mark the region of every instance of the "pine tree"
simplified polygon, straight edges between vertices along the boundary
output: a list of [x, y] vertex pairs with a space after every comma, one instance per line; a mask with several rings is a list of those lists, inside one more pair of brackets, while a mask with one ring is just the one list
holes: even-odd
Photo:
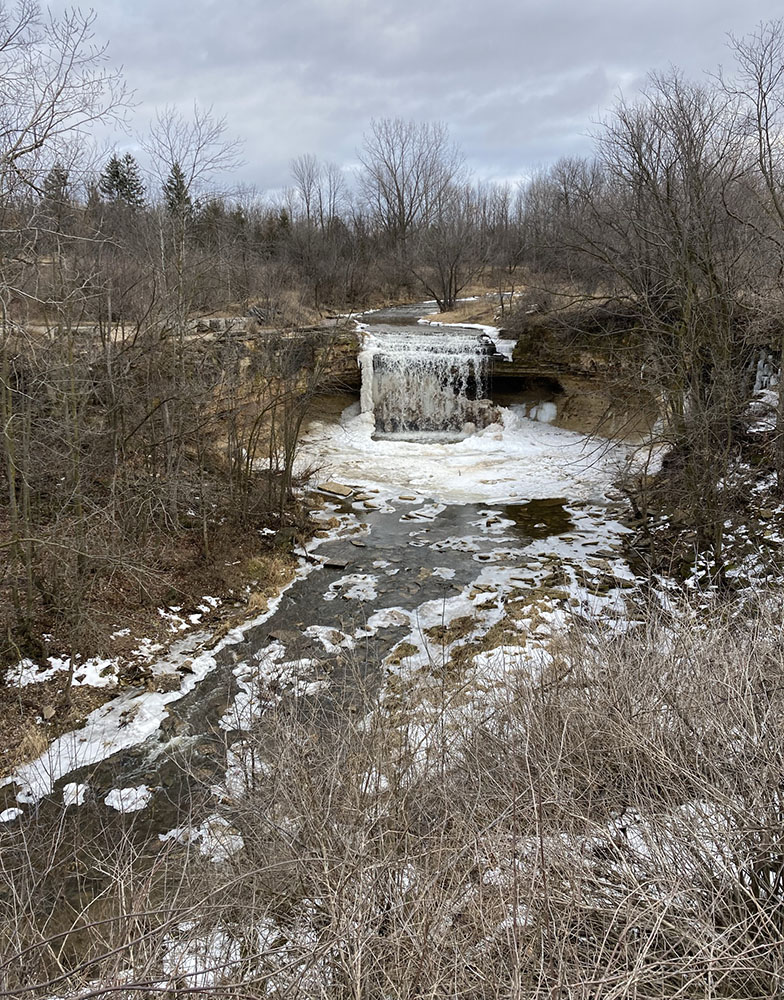
[[175, 162], [172, 166], [169, 176], [163, 186], [164, 199], [167, 207], [171, 214], [178, 216], [184, 216], [191, 213], [193, 206], [183, 171], [179, 163]]
[[130, 153], [126, 153], [121, 160], [115, 153], [108, 161], [99, 182], [99, 188], [103, 196], [109, 201], [115, 203], [123, 203], [133, 208], [143, 207], [145, 191], [139, 167], [134, 157]]
[[61, 233], [67, 229], [66, 223], [71, 217], [71, 206], [69, 196], [69, 171], [57, 161], [43, 180], [40, 204], [41, 218], [44, 225], [54, 232]]
[[67, 202], [68, 196], [69, 171], [58, 162], [56, 162], [48, 173], [43, 182], [43, 196], [44, 200], [53, 204], [61, 205]]

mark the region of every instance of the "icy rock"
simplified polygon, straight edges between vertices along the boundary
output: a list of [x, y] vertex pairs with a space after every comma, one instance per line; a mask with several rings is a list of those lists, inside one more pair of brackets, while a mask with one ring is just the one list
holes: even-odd
[[341, 498], [346, 498], [350, 497], [354, 494], [354, 490], [350, 487], [331, 481], [317, 485], [317, 489], [321, 492], [331, 496], [335, 496]]

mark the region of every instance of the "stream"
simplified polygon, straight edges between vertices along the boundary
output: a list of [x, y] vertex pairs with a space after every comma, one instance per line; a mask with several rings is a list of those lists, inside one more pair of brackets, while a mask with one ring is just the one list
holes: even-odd
[[[303, 441], [301, 463], [320, 470], [315, 484], [334, 481], [354, 491], [345, 499], [314, 492], [313, 512], [324, 528], [303, 556], [297, 578], [266, 611], [216, 642], [198, 631], [177, 644], [164, 660], [180, 687], [164, 693], [130, 689], [92, 713], [83, 730], [61, 738], [39, 760], [21, 767], [0, 789], [0, 814], [20, 828], [28, 811], [74, 805], [66, 810], [75, 824], [79, 805], [88, 801], [114, 822], [130, 823], [145, 837], [164, 837], [188, 823], [195, 824], [231, 799], [230, 761], [245, 734], [270, 707], [292, 698], [324, 699], [334, 690], [350, 691], [355, 680], [381, 691], [390, 676], [427, 675], [449, 663], [457, 648], [464, 647], [460, 682], [485, 690], [503, 681], [497, 665], [519, 656], [546, 655], [550, 638], [573, 614], [623, 616], [624, 596], [636, 581], [622, 554], [625, 506], [610, 485], [625, 451], [525, 416], [531, 404], [499, 408], [497, 421], [454, 441], [414, 434], [414, 440], [374, 440], [374, 414], [348, 398], [339, 419], [311, 420]], [[433, 309], [419, 305], [363, 316], [369, 338], [388, 332], [421, 340], [429, 334], [415, 318]]]

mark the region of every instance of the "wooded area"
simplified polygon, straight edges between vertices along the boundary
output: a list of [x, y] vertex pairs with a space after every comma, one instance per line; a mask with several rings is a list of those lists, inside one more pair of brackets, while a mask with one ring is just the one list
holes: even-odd
[[[784, 517], [784, 394], [778, 391], [784, 341], [784, 21], [730, 40], [731, 66], [693, 83], [676, 69], [653, 74], [635, 99], [620, 99], [595, 128], [591, 156], [563, 159], [511, 184], [474, 178], [444, 122], [370, 120], [353, 168], [296, 151], [286, 191], [227, 187], [242, 151], [227, 122], [208, 109], [161, 108], [144, 134], [131, 137], [133, 99], [93, 38], [94, 14], [45, 12], [34, 0], [0, 4], [0, 669], [4, 732], [0, 760], [0, 997], [420, 998], [764, 998], [780, 996], [784, 964], [782, 546]], [[405, 358], [397, 368], [380, 349], [397, 316], [363, 355], [370, 399], [386, 364], [400, 395], [470, 399], [456, 430], [429, 451], [413, 436], [375, 446], [375, 414], [341, 393], [340, 373], [356, 354], [352, 317], [363, 310], [431, 298], [447, 322], [475, 295], [510, 339], [461, 330], [430, 367], [415, 364], [426, 347], [411, 309]], [[553, 425], [562, 372], [573, 378], [571, 401], [592, 381], [645, 431], [617, 442]], [[321, 405], [350, 471], [316, 496], [302, 488], [319, 473], [299, 451], [304, 426]], [[496, 406], [483, 393], [484, 371], [526, 354], [540, 394]], [[128, 143], [97, 153], [96, 129], [126, 123]]]
[[[327, 313], [429, 295], [447, 312], [470, 283], [497, 290], [502, 323], [519, 332], [535, 321], [552, 325], [599, 305], [614, 321], [594, 337], [632, 334], [630, 371], [662, 404], [657, 438], [673, 447], [677, 505], [694, 521], [720, 572], [724, 516], [759, 359], [780, 355], [784, 222], [781, 150], [784, 125], [784, 35], [777, 21], [733, 42], [734, 69], [696, 85], [676, 71], [652, 76], [642, 97], [620, 102], [596, 129], [594, 157], [564, 160], [513, 186], [472, 180], [444, 124], [380, 120], [368, 125], [356, 175], [304, 153], [292, 161], [292, 188], [271, 198], [252, 191], [219, 194], [213, 186], [237, 161], [239, 150], [224, 121], [197, 107], [191, 119], [165, 108], [139, 143], [147, 172], [130, 152], [95, 163], [84, 135], [94, 124], [127, 115], [129, 95], [91, 42], [92, 14], [47, 15], [27, 0], [0, 17], [0, 58], [6, 86], [0, 106], [0, 240], [0, 416], [4, 489], [2, 590], [10, 605], [4, 620], [4, 656], [17, 656], [48, 617], [68, 633], [74, 650], [89, 644], [90, 595], [114, 587], [118, 601], [152, 587], [171, 540], [184, 538], [207, 563], [217, 538], [250, 525], [280, 527], [299, 516], [289, 504], [297, 433], [329, 358], [330, 331], [292, 339], [285, 332], [318, 321]], [[784, 480], [784, 434], [773, 441], [775, 469]], [[214, 330], [198, 320], [208, 314], [229, 317]]]

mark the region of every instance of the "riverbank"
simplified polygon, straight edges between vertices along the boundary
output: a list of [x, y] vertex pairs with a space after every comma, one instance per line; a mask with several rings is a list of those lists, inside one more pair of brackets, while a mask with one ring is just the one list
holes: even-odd
[[299, 563], [287, 544], [281, 548], [259, 536], [255, 545], [246, 532], [234, 547], [224, 546], [221, 562], [206, 563], [199, 557], [193, 564], [181, 564], [176, 587], [170, 584], [161, 592], [162, 604], [129, 602], [119, 608], [113, 600], [94, 621], [92, 652], [72, 656], [50, 635], [44, 634], [37, 657], [22, 656], [6, 666], [0, 693], [0, 710], [3, 714], [3, 741], [0, 751], [0, 782], [18, 768], [46, 754], [49, 745], [84, 726], [96, 711], [135, 690], [160, 695], [179, 686], [178, 675], [160, 667], [161, 660], [173, 659], [175, 649], [196, 650], [203, 643], [236, 627], [243, 620], [259, 613], [294, 577]]
[[[611, 537], [599, 551], [593, 534], [608, 524], [569, 504], [525, 505], [513, 527], [509, 510], [479, 508], [455, 523], [453, 506], [387, 496], [392, 511], [370, 513], [357, 496], [322, 513], [358, 530], [334, 539], [322, 568], [302, 579], [317, 607], [298, 599], [279, 629], [271, 619], [223, 647], [238, 693], [217, 712], [230, 751], [224, 760], [185, 710], [168, 751], [196, 777], [177, 811], [165, 808], [176, 787], [124, 762], [127, 783], [107, 789], [97, 768], [58, 788], [60, 801], [24, 818], [0, 828], [0, 875], [13, 873], [25, 926], [16, 939], [33, 944], [26, 958], [26, 983], [56, 980], [61, 997], [89, 988], [221, 989], [287, 988], [326, 992], [347, 974], [343, 950], [369, 949], [368, 974], [400, 985], [413, 973], [403, 941], [429, 956], [424, 972], [435, 985], [448, 975], [467, 992], [483, 981], [471, 955], [502, 977], [517, 949], [552, 954], [542, 938], [554, 925], [564, 942], [561, 965], [576, 982], [597, 972], [596, 948], [578, 940], [587, 920], [611, 941], [632, 943], [614, 952], [612, 976], [660, 983], [663, 975], [704, 985], [704, 963], [662, 971], [671, 947], [692, 942], [696, 918], [703, 948], [724, 947], [724, 974], [734, 982], [744, 978], [744, 942], [767, 918], [763, 909], [744, 905], [729, 940], [719, 912], [773, 883], [769, 844], [759, 833], [777, 829], [765, 786], [784, 759], [775, 719], [782, 707], [771, 683], [782, 668], [776, 603], [738, 617], [721, 601], [661, 599], [617, 574], [623, 558]], [[57, 914], [47, 913], [46, 898], [58, 880], [66, 882]], [[52, 970], [45, 943], [59, 928], [60, 967]], [[22, 852], [54, 842], [35, 869]], [[103, 840], [113, 846], [116, 869], [101, 864]], [[6, 988], [21, 986], [14, 964], [4, 970]], [[112, 920], [112, 953], [97, 917]], [[665, 940], [657, 938], [661, 907], [669, 914]], [[764, 981], [773, 943], [756, 975]], [[126, 915], [123, 899], [133, 893], [133, 918]], [[66, 860], [75, 849], [81, 874]], [[308, 611], [300, 629], [293, 615]]]
[[[399, 984], [410, 966], [386, 950], [390, 940], [416, 942], [437, 987], [448, 972], [470, 990], [479, 957], [506, 970], [517, 948], [535, 955], [554, 925], [576, 943], [561, 963], [576, 977], [592, 974], [595, 948], [578, 941], [585, 920], [612, 941], [636, 941], [633, 932], [666, 901], [674, 942], [686, 942], [695, 911], [710, 935], [711, 907], [726, 905], [746, 869], [765, 872], [766, 848], [753, 841], [756, 824], [771, 820], [751, 762], [768, 745], [754, 692], [765, 691], [764, 713], [777, 711], [779, 597], [754, 580], [755, 600], [728, 602], [714, 586], [686, 588], [629, 558], [641, 525], [615, 483], [627, 450], [506, 410], [484, 430], [458, 442], [375, 440], [370, 420], [355, 407], [305, 428], [300, 460], [335, 483], [330, 496], [305, 490], [301, 499], [318, 529], [298, 558], [293, 578], [265, 610], [210, 638], [193, 633], [154, 664], [155, 677], [170, 677], [170, 690], [129, 689], [24, 766], [0, 790], [0, 857], [15, 859], [1, 873], [0, 898], [24, 885], [24, 933], [39, 982], [52, 973], [45, 942], [57, 925], [72, 956], [60, 976], [72, 989], [149, 982], [157, 989], [266, 986], [328, 992], [345, 981], [344, 949], [373, 956], [368, 968]], [[108, 911], [117, 922], [115, 965], [93, 923]], [[42, 873], [25, 860], [26, 844], [57, 842]], [[124, 901], [130, 886], [143, 929], [125, 918]], [[153, 943], [139, 964], [140, 934]], [[634, 968], [649, 968], [645, 949]], [[756, 932], [753, 913], [742, 933]]]

